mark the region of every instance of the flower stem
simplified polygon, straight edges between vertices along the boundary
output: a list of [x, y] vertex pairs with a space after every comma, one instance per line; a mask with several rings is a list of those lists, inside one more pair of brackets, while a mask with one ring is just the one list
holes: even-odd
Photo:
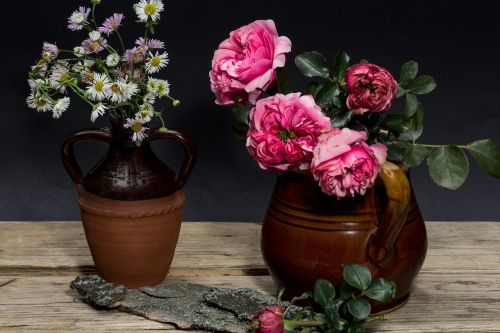
[[93, 107], [94, 107], [94, 104], [89, 100], [80, 92], [81, 90], [80, 88], [73, 84], [69, 84], [71, 85], [68, 85], [73, 92], [77, 95], [83, 100]]
[[287, 327], [293, 328], [296, 327], [314, 327], [323, 326], [327, 323], [326, 322], [325, 320], [305, 321], [295, 320], [284, 320], [283, 322], [286, 328]]
[[[426, 144], [422, 144], [414, 143], [414, 145], [419, 146], [421, 146], [429, 148], [439, 148], [447, 145], [440, 145]], [[456, 146], [463, 149], [469, 149], [469, 146], [467, 145], [460, 145], [456, 144], [455, 146]]]
[[121, 45], [122, 50], [124, 53], [125, 49], [125, 48], [123, 40], [121, 36], [121, 35], [118, 30], [116, 30], [116, 34], [118, 38]]

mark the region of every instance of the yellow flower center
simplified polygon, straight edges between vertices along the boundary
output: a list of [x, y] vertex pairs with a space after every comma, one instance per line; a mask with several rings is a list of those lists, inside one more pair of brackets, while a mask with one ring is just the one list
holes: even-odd
[[62, 82], [63, 82], [69, 79], [70, 77], [70, 75], [68, 73], [64, 73], [60, 76], [59, 81]]
[[138, 133], [136, 132], [141, 132], [143, 128], [142, 124], [138, 123], [134, 123], [130, 128], [135, 132]]
[[37, 98], [35, 101], [36, 105], [40, 107], [44, 106], [48, 103], [47, 102], [46, 100], [41, 98]]
[[95, 52], [100, 46], [100, 44], [96, 42], [94, 42], [89, 45], [89, 49], [91, 52]]
[[155, 67], [159, 66], [161, 62], [161, 58], [159, 57], [153, 57], [150, 62], [151, 66]]
[[148, 3], [144, 8], [144, 13], [149, 16], [153, 16], [157, 11], [156, 5], [152, 3]]
[[119, 85], [115, 83], [111, 86], [111, 91], [115, 93], [121, 93], [121, 89]]
[[163, 84], [159, 84], [158, 83], [157, 92], [159, 95], [163, 94], [165, 90], [165, 86]]
[[104, 85], [105, 84], [101, 81], [97, 81], [96, 83], [95, 81], [94, 87], [97, 92], [102, 92]]
[[94, 78], [94, 73], [92, 72], [87, 72], [89, 73], [85, 73], [85, 79], [89, 81], [92, 81]]

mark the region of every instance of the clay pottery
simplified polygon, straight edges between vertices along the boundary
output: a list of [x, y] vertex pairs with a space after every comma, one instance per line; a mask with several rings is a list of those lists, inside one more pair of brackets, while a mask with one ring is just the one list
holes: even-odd
[[[154, 129], [139, 147], [131, 139], [131, 133], [113, 119], [111, 129], [92, 129], [80, 131], [68, 136], [62, 145], [62, 157], [66, 170], [76, 185], [84, 230], [97, 270], [106, 281], [125, 285], [130, 288], [159, 284], [163, 281], [171, 265], [180, 230], [182, 211], [185, 200], [182, 190], [189, 176], [195, 160], [196, 152], [194, 145], [187, 135], [181, 132], [170, 130], [164, 132]], [[101, 141], [109, 143], [109, 149], [103, 158], [84, 177], [74, 157], [73, 145], [82, 141]], [[185, 159], [178, 175], [157, 157], [150, 147], [150, 141], [162, 139], [175, 140], [185, 147]]]
[[372, 303], [374, 313], [382, 313], [392, 311], [403, 305], [408, 299], [413, 281], [420, 270], [426, 256], [427, 244], [426, 228], [405, 172], [393, 163], [387, 162], [383, 166], [375, 186], [367, 191], [364, 196], [340, 199], [324, 194], [309, 173], [284, 173], [278, 177], [270, 204], [263, 224], [261, 246], [264, 259], [278, 290], [285, 286], [287, 297], [292, 297], [313, 289], [314, 282], [320, 278], [330, 280], [337, 286], [341, 285], [343, 268], [346, 264], [355, 263], [366, 265], [370, 270], [374, 279], [380, 277], [394, 281], [398, 287], [395, 299], [385, 303], [377, 302]]

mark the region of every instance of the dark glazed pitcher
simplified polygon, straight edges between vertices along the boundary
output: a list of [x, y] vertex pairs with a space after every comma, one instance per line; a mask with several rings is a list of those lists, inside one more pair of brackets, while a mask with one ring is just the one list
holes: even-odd
[[[132, 288], [162, 283], [172, 261], [180, 230], [182, 211], [185, 199], [181, 190], [185, 184], [193, 167], [196, 155], [194, 144], [184, 133], [171, 130], [164, 132], [154, 129], [139, 147], [131, 139], [131, 132], [123, 128], [119, 123], [112, 121], [112, 129], [93, 129], [80, 131], [67, 137], [62, 147], [62, 158], [67, 171], [75, 184], [79, 195], [79, 204], [86, 236], [97, 270], [108, 281], [125, 285]], [[87, 175], [83, 176], [72, 151], [74, 144], [82, 141], [101, 141], [109, 143], [109, 149], [100, 161]], [[177, 141], [184, 146], [186, 155], [177, 178], [174, 171], [156, 157], [150, 146], [152, 140], [167, 139]]]
[[262, 230], [262, 252], [268, 268], [278, 288], [286, 287], [287, 298], [312, 290], [315, 281], [321, 278], [329, 280], [339, 286], [343, 279], [342, 274], [345, 265], [351, 263], [365, 264], [370, 270], [374, 279], [380, 277], [395, 281], [397, 286], [397, 295], [393, 301], [373, 304], [374, 311], [379, 313], [393, 310], [404, 304], [408, 298], [411, 286], [425, 259], [427, 244], [425, 226], [415, 202], [409, 182], [404, 171], [394, 164], [387, 162], [383, 167], [377, 184], [363, 196], [340, 199], [324, 194], [310, 174], [287, 173], [279, 175]]

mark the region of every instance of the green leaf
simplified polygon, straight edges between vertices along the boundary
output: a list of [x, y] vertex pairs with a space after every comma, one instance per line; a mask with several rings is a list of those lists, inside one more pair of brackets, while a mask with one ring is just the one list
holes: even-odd
[[401, 114], [389, 114], [384, 118], [383, 122], [385, 126], [399, 134], [407, 130], [408, 128], [407, 122]]
[[459, 147], [452, 145], [448, 145], [432, 149], [431, 153], [427, 160], [428, 170], [430, 176], [436, 184], [437, 184], [448, 189], [455, 190], [459, 188], [464, 182], [468, 176], [469, 168], [468, 160], [464, 152]]
[[420, 137], [423, 132], [423, 120], [424, 114], [422, 105], [418, 102], [417, 110], [413, 117], [404, 120], [404, 126], [406, 129], [399, 135], [399, 139], [402, 140], [415, 141]]
[[339, 82], [343, 81], [345, 77], [346, 72], [349, 67], [350, 57], [345, 51], [341, 50], [339, 50], [335, 57], [334, 62], [332, 73], [332, 77]]
[[233, 133], [237, 138], [241, 139], [245, 139], [249, 128], [250, 127], [246, 124], [240, 123], [236, 123], [232, 125], [232, 129]]
[[328, 65], [325, 59], [322, 54], [312, 51], [314, 52], [306, 52], [299, 55], [295, 57], [295, 63], [298, 68], [302, 74], [308, 77], [318, 77], [327, 78], [329, 75]]
[[344, 127], [352, 120], [353, 116], [353, 115], [352, 111], [349, 111], [345, 113], [344, 114], [338, 115], [333, 118], [331, 122], [333, 127]]
[[286, 71], [284, 68], [278, 68], [276, 71], [276, 80], [279, 93], [286, 94], [287, 94], [291, 91], [289, 83], [287, 78]]
[[379, 301], [387, 301], [394, 298], [396, 291], [396, 285], [392, 282], [387, 281], [381, 278], [377, 278], [379, 279], [374, 280], [370, 286], [365, 292], [365, 295], [372, 299]]
[[344, 281], [341, 286], [340, 289], [340, 295], [342, 300], [346, 300], [352, 298], [354, 295], [354, 291], [352, 287]]
[[408, 153], [407, 153], [411, 148], [411, 143], [404, 141], [400, 141], [395, 143], [394, 142], [390, 142], [386, 143], [385, 144], [388, 149], [388, 154], [387, 159], [391, 161], [399, 162], [403, 162], [405, 159]]
[[242, 104], [236, 103], [231, 107], [234, 116], [237, 122], [239, 123], [248, 125], [249, 121], [248, 116], [249, 118], [249, 113], [253, 106], [248, 104]]
[[419, 104], [418, 100], [416, 96], [412, 94], [406, 94], [406, 97], [404, 110], [404, 114], [406, 118], [411, 118], [416, 112]]
[[346, 322], [342, 320], [338, 312], [338, 308], [337, 308], [333, 306], [329, 306], [325, 308], [325, 319], [329, 327], [331, 327], [337, 330], [337, 331], [341, 331], [345, 328]]
[[317, 91], [318, 91], [319, 83], [312, 81], [308, 83], [305, 90], [305, 94], [308, 95], [316, 95]]
[[406, 88], [410, 93], [415, 94], [425, 94], [429, 93], [435, 89], [437, 85], [432, 77], [428, 75], [424, 75], [419, 77], [409, 84]]
[[407, 92], [404, 88], [398, 85], [398, 88], [396, 97], [399, 98], [405, 95]]
[[429, 156], [430, 150], [426, 147], [421, 145], [413, 144], [409, 143], [405, 153], [403, 163], [404, 161], [405, 166], [410, 167], [415, 167], [419, 165]]
[[371, 274], [368, 268], [362, 265], [356, 264], [349, 264], [344, 268], [343, 275], [345, 281], [350, 285], [358, 289], [362, 290], [366, 290], [369, 286], [371, 282]]
[[315, 101], [318, 106], [323, 109], [324, 108], [330, 106], [334, 104], [334, 100], [333, 99], [339, 95], [340, 91], [340, 90], [337, 83], [333, 82], [326, 82], [322, 88], [318, 90], [315, 96]]
[[315, 302], [322, 306], [324, 308], [332, 304], [335, 296], [335, 290], [332, 284], [326, 280], [320, 279], [315, 282], [314, 288], [314, 298]]
[[300, 332], [301, 333], [309, 333], [313, 330], [312, 329], [311, 327], [305, 327], [301, 329]]
[[349, 327], [347, 333], [365, 333], [366, 331], [366, 329], [362, 326], [359, 325], [361, 324], [354, 324], [353, 326]]
[[489, 139], [485, 139], [476, 141], [468, 145], [467, 148], [480, 167], [486, 171], [490, 175], [497, 178], [500, 178], [500, 148], [495, 144], [493, 140]]
[[399, 81], [398, 83], [402, 86], [405, 87], [411, 82], [414, 80], [418, 72], [418, 65], [419, 64], [414, 61], [410, 61], [402, 65], [401, 70]]
[[349, 311], [353, 316], [354, 317], [359, 320], [363, 320], [367, 319], [370, 314], [371, 310], [371, 306], [367, 300], [363, 298], [358, 298], [360, 299], [352, 299], [347, 302], [347, 307]]

